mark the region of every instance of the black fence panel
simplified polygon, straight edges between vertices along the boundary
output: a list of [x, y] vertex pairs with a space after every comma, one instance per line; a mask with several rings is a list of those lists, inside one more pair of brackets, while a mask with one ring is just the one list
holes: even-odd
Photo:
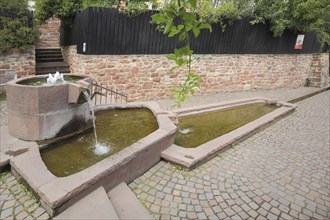
[[[73, 45], [77, 45], [77, 52], [83, 54], [92, 54], [96, 55], [107, 54], [167, 54], [172, 52], [183, 43], [178, 42], [177, 37], [169, 38], [165, 35], [156, 29], [156, 25], [150, 23], [151, 19], [152, 11], [144, 13], [134, 17], [129, 17], [120, 13], [116, 10], [107, 8], [95, 7], [90, 7], [76, 15], [73, 26], [68, 28], [61, 28], [61, 46]], [[320, 52], [320, 45], [317, 40], [315, 33], [310, 32], [305, 34], [303, 49], [299, 50], [294, 50], [297, 34], [290, 31], [285, 31], [281, 37], [275, 38], [270, 30], [268, 24], [262, 24], [250, 25], [250, 19], [246, 18], [234, 22], [223, 30], [219, 24], [212, 24], [213, 31], [211, 33], [207, 30], [202, 30], [199, 38], [195, 39], [191, 36], [191, 47], [195, 54], [278, 54], [311, 53]]]

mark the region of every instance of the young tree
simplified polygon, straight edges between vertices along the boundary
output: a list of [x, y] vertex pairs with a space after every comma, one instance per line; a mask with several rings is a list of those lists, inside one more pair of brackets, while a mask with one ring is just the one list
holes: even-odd
[[187, 72], [185, 81], [177, 85], [172, 89], [176, 99], [177, 106], [180, 107], [187, 98], [194, 94], [195, 89], [200, 87], [200, 76], [194, 72], [191, 68], [192, 56], [193, 52], [190, 46], [190, 38], [192, 34], [196, 38], [200, 35], [201, 29], [207, 29], [212, 30], [211, 25], [207, 23], [198, 20], [195, 13], [197, 6], [196, 0], [177, 0], [168, 4], [162, 12], [152, 16], [152, 21], [157, 24], [162, 31], [170, 37], [178, 36], [179, 41], [184, 42], [185, 46], [174, 50], [174, 53], [167, 55], [168, 59], [172, 60], [177, 64], [170, 70], [180, 69], [185, 67]]
[[0, 43], [0, 53], [8, 49], [15, 48], [21, 50], [23, 50], [29, 46], [34, 44], [37, 38], [37, 32], [33, 27], [33, 23], [32, 14], [28, 10], [29, 6], [27, 0], [18, 0], [14, 1], [10, 0], [0, 0]]

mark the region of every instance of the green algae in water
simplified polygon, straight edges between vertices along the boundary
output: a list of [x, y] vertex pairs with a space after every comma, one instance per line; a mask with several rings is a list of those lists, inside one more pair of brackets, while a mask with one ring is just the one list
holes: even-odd
[[78, 172], [118, 152], [158, 129], [157, 121], [151, 111], [147, 109], [118, 109], [114, 110], [110, 110], [98, 113], [96, 116], [96, 129], [99, 143], [106, 146], [110, 146], [110, 150], [109, 153], [100, 156], [95, 154], [93, 151], [95, 144], [95, 140], [93, 131], [70, 139], [58, 145], [47, 148], [41, 151], [41, 155], [42, 159], [48, 168], [55, 176], [62, 177], [70, 175]]
[[[23, 80], [18, 82], [18, 84], [24, 85], [37, 86], [47, 85], [47, 77], [45, 78], [34, 78]], [[64, 75], [64, 78], [65, 82], [73, 82], [78, 81], [84, 79], [84, 77], [71, 75]]]
[[[221, 110], [213, 112], [208, 113], [200, 114], [179, 118], [179, 129], [177, 133], [176, 132], [175, 143], [176, 145], [187, 148], [193, 148], [205, 143], [227, 133], [236, 129], [248, 123], [253, 121], [262, 116], [267, 114], [267, 113], [271, 112], [277, 108], [275, 105], [261, 104], [253, 104], [229, 109], [225, 110]], [[186, 132], [188, 134], [182, 134]]]

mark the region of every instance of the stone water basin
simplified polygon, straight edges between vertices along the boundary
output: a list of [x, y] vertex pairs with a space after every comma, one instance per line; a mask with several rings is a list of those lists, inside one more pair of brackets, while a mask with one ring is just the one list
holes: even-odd
[[30, 141], [39, 141], [59, 137], [63, 137], [72, 133], [78, 130], [87, 128], [91, 121], [90, 108], [87, 102], [81, 102], [82, 92], [88, 89], [90, 78], [86, 76], [70, 74], [64, 76], [66, 83], [51, 85], [47, 85], [47, 76], [42, 75], [23, 78], [11, 81], [6, 84], [7, 105], [8, 113], [8, 128], [11, 135], [20, 139]]
[[[101, 106], [96, 108], [95, 111], [99, 118], [104, 113], [108, 113], [112, 114], [113, 110], [118, 116], [121, 112], [130, 111], [127, 109], [143, 109], [147, 112], [152, 112], [153, 118], [157, 121], [157, 125], [152, 127], [149, 134], [144, 134], [137, 140], [130, 140], [130, 142], [125, 143], [126, 147], [114, 154], [104, 158], [82, 170], [76, 170], [70, 175], [61, 171], [63, 175], [54, 175], [55, 171], [44, 163], [45, 157], [38, 149], [30, 149], [29, 151], [14, 158], [10, 161], [13, 173], [23, 178], [24, 180], [41, 200], [40, 200], [50, 215], [53, 216], [60, 213], [79, 199], [101, 186], [108, 191], [120, 183], [123, 182], [129, 183], [160, 161], [160, 156], [161, 152], [174, 143], [175, 133], [177, 129], [171, 120], [169, 114], [165, 111], [161, 110], [157, 104], [149, 102], [147, 103], [130, 103], [112, 106]], [[45, 148], [47, 152], [47, 146], [40, 146], [42, 152]]]
[[110, 156], [115, 154], [136, 142], [146, 136], [157, 130], [158, 126], [156, 118], [150, 110], [145, 108], [130, 108], [128, 109], [116, 109], [105, 111], [99, 111], [96, 115], [96, 130], [98, 141], [98, 143], [110, 149], [108, 153], [100, 154], [94, 153], [95, 145], [95, 137], [93, 131], [87, 132], [77, 135], [57, 144], [53, 144], [40, 151], [42, 159], [48, 168], [55, 176], [62, 177], [74, 174]]
[[240, 100], [196, 107], [177, 110], [176, 113], [178, 117], [178, 132], [176, 133], [175, 144], [163, 151], [161, 155], [163, 159], [180, 165], [190, 169], [214, 156], [225, 149], [247, 137], [273, 121], [284, 116], [295, 109], [296, 105], [284, 102], [259, 97], [255, 98]]

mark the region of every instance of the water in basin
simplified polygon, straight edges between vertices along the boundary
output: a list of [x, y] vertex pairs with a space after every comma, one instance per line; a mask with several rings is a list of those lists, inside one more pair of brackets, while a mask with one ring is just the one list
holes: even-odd
[[95, 137], [93, 131], [72, 138], [60, 144], [54, 145], [42, 150], [41, 155], [42, 159], [50, 171], [56, 176], [62, 177], [67, 176], [80, 171], [114, 154], [131, 145], [135, 142], [158, 129], [158, 125], [156, 119], [151, 111], [147, 109], [119, 109], [100, 112], [96, 114], [96, 129], [98, 140], [98, 144], [105, 146], [110, 146], [110, 151], [105, 154], [98, 154], [94, 152], [95, 146]]
[[278, 108], [274, 105], [262, 104], [254, 104], [245, 106], [237, 107], [225, 110], [221, 110], [213, 112], [208, 113], [200, 114], [179, 118], [179, 128], [177, 134], [176, 132], [175, 144], [182, 147], [189, 148], [194, 148], [198, 146], [236, 129]]
[[[47, 77], [43, 78], [41, 78], [37, 77], [39, 78], [34, 78], [23, 80], [18, 82], [18, 84], [24, 85], [37, 86], [47, 85]], [[73, 82], [78, 81], [83, 79], [85, 78], [81, 76], [69, 75], [64, 75], [64, 78], [65, 82]]]

